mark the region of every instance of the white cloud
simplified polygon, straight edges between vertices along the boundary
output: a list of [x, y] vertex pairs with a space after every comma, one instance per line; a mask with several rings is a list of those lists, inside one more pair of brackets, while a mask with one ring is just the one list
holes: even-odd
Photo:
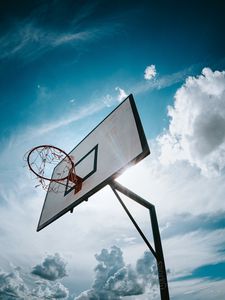
[[120, 88], [121, 87], [116, 87], [115, 90], [119, 92], [118, 97], [117, 95], [117, 99], [120, 103], [121, 102], [129, 95], [125, 92], [126, 91]]
[[12, 272], [8, 273], [1, 271], [0, 272], [0, 298], [3, 299], [25, 299], [28, 293], [28, 289], [26, 285], [21, 277], [19, 273], [19, 270], [13, 270]]
[[207, 278], [201, 279], [203, 278], [199, 278], [197, 279], [183, 280], [175, 281], [171, 282], [170, 287], [170, 292], [171, 298], [172, 296], [174, 300], [181, 300], [179, 299], [188, 300], [201, 300], [224, 299], [225, 291], [225, 280], [211, 280]]
[[90, 116], [104, 108], [105, 106], [103, 102], [94, 102], [87, 105], [86, 105], [69, 113], [58, 119], [51, 122], [47, 122], [43, 124], [37, 128], [32, 128], [29, 130], [33, 132], [32, 136], [45, 134], [50, 131], [57, 129], [61, 127], [66, 126], [74, 122], [82, 119], [86, 117]]
[[35, 281], [35, 278], [29, 274], [24, 272], [22, 268], [18, 267], [9, 272], [0, 271], [0, 299], [8, 300], [15, 299], [23, 300], [24, 299], [36, 300], [41, 299], [53, 299], [51, 300], [60, 299], [67, 299], [69, 295], [69, 291], [64, 285], [59, 282], [53, 283], [45, 280], [39, 281]]
[[[79, 16], [70, 22], [72, 26], [63, 32], [40, 26], [35, 17], [33, 16], [15, 24], [17, 25], [13, 27], [4, 35], [0, 36], [0, 59], [9, 59], [16, 56], [24, 61], [31, 61], [38, 58], [45, 53], [55, 48], [65, 45], [76, 46], [81, 43], [93, 41], [102, 37], [103, 36], [111, 34], [119, 26], [116, 24], [104, 24], [98, 27], [94, 27], [83, 30], [77, 32], [74, 28], [78, 28]], [[90, 13], [90, 9], [87, 13]]]
[[155, 65], [152, 64], [152, 65], [146, 67], [144, 74], [144, 78], [147, 80], [149, 80], [153, 79], [156, 75], [157, 74]]
[[31, 21], [26, 22], [17, 24], [16, 28], [12, 28], [6, 35], [1, 37], [0, 40], [1, 45], [0, 48], [1, 50], [0, 59], [9, 58], [16, 55], [22, 58], [26, 58], [28, 60], [35, 58], [42, 54], [48, 50], [53, 46], [52, 43], [55, 40], [51, 32], [47, 32], [38, 27]]
[[[125, 172], [119, 179], [120, 182], [141, 196], [155, 204], [161, 219], [167, 222], [176, 214], [190, 213], [194, 215], [204, 214], [211, 214], [224, 209], [223, 199], [225, 191], [224, 180], [224, 176], [217, 177], [212, 180], [199, 174], [198, 169], [194, 168], [187, 162], [178, 162], [173, 165], [162, 165], [158, 159], [158, 145], [151, 141], [151, 155], [140, 164], [133, 167]], [[139, 209], [135, 208], [136, 214], [139, 213]], [[141, 208], [140, 210], [140, 216], [142, 213]]]
[[66, 264], [59, 254], [55, 254], [54, 256], [50, 255], [46, 257], [42, 264], [37, 265], [33, 268], [32, 273], [33, 274], [45, 279], [53, 281], [66, 276], [67, 275], [66, 268]]
[[58, 37], [54, 39], [54, 41], [53, 45], [55, 46], [59, 46], [64, 44], [69, 43], [76, 41], [79, 41], [86, 40], [90, 39], [90, 33], [86, 32], [79, 32], [77, 33], [70, 33], [57, 36]]
[[185, 69], [171, 74], [159, 76], [157, 79], [158, 80], [147, 80], [144, 82], [140, 82], [135, 85], [132, 86], [132, 89], [136, 95], [137, 94], [147, 92], [149, 92], [153, 90], [159, 90], [173, 85], [180, 82], [183, 82], [187, 76], [193, 72], [194, 65], [190, 67]]
[[33, 288], [33, 289], [29, 296], [29, 299], [50, 299], [54, 300], [59, 299], [67, 299], [69, 295], [69, 291], [64, 285], [59, 282], [53, 283], [51, 283], [44, 281], [40, 282], [36, 282], [37, 287]]
[[[171, 74], [165, 75], [162, 76], [157, 78], [157, 80], [148, 80], [135, 83], [137, 84], [132, 84], [132, 90], [135, 95], [147, 92], [150, 92], [154, 90], [160, 90], [164, 88], [169, 87], [180, 82], [183, 82], [188, 75], [192, 73], [194, 66], [192, 66], [188, 68]], [[125, 90], [119, 87], [114, 88], [118, 92], [118, 95], [114, 95], [114, 92], [106, 94], [103, 98], [103, 103], [108, 107], [115, 105], [119, 102], [123, 101], [128, 95]]]
[[34, 139], [38, 140], [38, 138], [43, 140], [43, 136], [47, 137], [49, 133], [59, 129], [65, 127], [70, 124], [88, 117], [93, 115], [98, 112], [104, 109], [106, 105], [103, 101], [94, 101], [86, 105], [79, 107], [80, 108], [75, 107], [68, 112], [63, 114], [60, 113], [58, 116], [51, 120], [44, 120], [46, 121], [30, 125], [24, 128], [19, 129], [16, 136], [10, 137], [9, 143], [13, 143], [14, 147], [17, 142], [20, 147], [26, 144], [24, 143], [30, 144], [31, 141], [34, 146]]
[[153, 299], [158, 296], [159, 290], [157, 275], [157, 271], [155, 267], [154, 261], [151, 253], [145, 252], [142, 258], [138, 259], [136, 267], [135, 269], [130, 265], [125, 265], [123, 258], [123, 254], [120, 248], [113, 246], [109, 251], [106, 249], [102, 249], [100, 254], [96, 256], [98, 263], [95, 269], [95, 279], [91, 289], [83, 292], [74, 299], [77, 300], [100, 299], [111, 299], [118, 300], [122, 297], [134, 295], [140, 295], [147, 293]]
[[164, 241], [164, 251], [168, 268], [171, 270], [170, 278], [177, 278], [181, 276], [186, 276], [192, 274], [192, 271], [204, 265], [208, 265], [223, 262], [225, 258], [224, 252], [219, 250], [224, 248], [223, 247], [225, 241], [224, 232], [225, 234], [225, 229], [219, 229], [215, 230], [199, 230], [185, 234], [172, 237]]
[[201, 75], [197, 77], [188, 77], [185, 83], [175, 94], [175, 102], [173, 106], [169, 106], [168, 110], [168, 114], [170, 118], [169, 130], [160, 136], [159, 141], [162, 150], [161, 155], [161, 161], [164, 163], [173, 163], [179, 160], [186, 160], [192, 165], [197, 166], [205, 176], [219, 175], [225, 166], [225, 71], [217, 71], [213, 72], [210, 68], [204, 68]]
[[128, 98], [128, 94], [124, 91], [126, 90], [121, 89], [120, 87], [116, 87], [115, 90], [116, 91], [118, 92], [116, 93], [113, 92], [113, 96], [110, 94], [106, 94], [103, 98], [103, 103], [104, 103], [106, 107], [110, 107], [116, 105], [118, 105], [118, 101], [119, 103], [122, 102], [127, 96]]

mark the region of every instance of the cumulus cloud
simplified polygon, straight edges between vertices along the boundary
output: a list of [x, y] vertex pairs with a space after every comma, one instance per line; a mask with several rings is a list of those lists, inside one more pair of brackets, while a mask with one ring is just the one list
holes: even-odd
[[210, 68], [204, 68], [201, 75], [196, 77], [188, 77], [184, 85], [176, 91], [174, 105], [168, 107], [168, 115], [170, 118], [170, 123], [168, 131], [161, 135], [158, 140], [161, 147], [161, 162], [168, 164], [176, 162], [178, 160], [187, 160], [190, 164], [199, 168], [204, 175], [209, 176], [219, 175], [225, 166], [225, 71], [217, 71], [213, 72]]
[[24, 273], [21, 268], [15, 268], [10, 272], [6, 272], [0, 271], [0, 299], [8, 300], [17, 299], [21, 300], [28, 299], [32, 300], [45, 299], [53, 299], [51, 300], [60, 299], [67, 299], [69, 295], [69, 292], [67, 288], [59, 282], [53, 283], [45, 280], [39, 281], [35, 281], [34, 277], [28, 274]]
[[144, 77], [146, 80], [150, 80], [154, 78], [156, 75], [157, 74], [155, 65], [152, 64], [152, 65], [146, 67], [145, 71], [144, 72]]
[[46, 257], [42, 264], [37, 265], [33, 268], [32, 273], [33, 274], [45, 279], [52, 281], [62, 278], [67, 275], [66, 270], [66, 264], [59, 254], [55, 254], [54, 256], [50, 255]]
[[94, 289], [90, 289], [90, 290], [85, 291], [79, 294], [79, 296], [75, 297], [75, 299], [73, 300], [88, 300], [90, 299], [95, 300], [99, 300], [99, 298], [97, 294]]
[[143, 257], [138, 260], [135, 269], [130, 265], [125, 265], [123, 258], [123, 254], [120, 248], [113, 246], [110, 251], [103, 249], [100, 254], [95, 256], [98, 262], [98, 263], [95, 269], [96, 275], [92, 288], [86, 291], [82, 292], [79, 296], [75, 297], [75, 300], [101, 299], [110, 300], [118, 300], [122, 297], [129, 296], [140, 295], [146, 292], [151, 294], [152, 299], [158, 295], [158, 288], [157, 273], [152, 256], [149, 252], [145, 252]]
[[[144, 288], [145, 292], [152, 296], [150, 298], [154, 299], [158, 296], [159, 292], [158, 281], [158, 274], [157, 270], [156, 263], [152, 255], [149, 251], [145, 251], [143, 257], [137, 260], [136, 267], [136, 271], [138, 275], [139, 280]], [[167, 272], [169, 272], [168, 269]]]
[[116, 87], [115, 90], [119, 92], [118, 97], [117, 95], [117, 99], [120, 103], [121, 102], [129, 95], [125, 92], [126, 91], [120, 88], [121, 87]]
[[8, 273], [1, 271], [0, 272], [0, 299], [6, 299], [4, 300], [15, 299], [25, 299], [25, 297], [28, 293], [28, 289], [26, 285], [21, 277], [19, 273], [19, 269], [16, 269], [9, 273]]
[[67, 299], [69, 295], [69, 291], [68, 290], [65, 286], [58, 282], [56, 283], [51, 283], [44, 281], [42, 282], [38, 282], [36, 283], [38, 286], [32, 290], [31, 294], [33, 297], [37, 297], [37, 299]]
[[[157, 275], [157, 271], [155, 268], [154, 260], [153, 256], [150, 252], [146, 251], [143, 256], [142, 258], [138, 259], [136, 265], [136, 269], [139, 275], [141, 275], [146, 282], [152, 280], [152, 275]], [[150, 275], [151, 277], [151, 278], [149, 277]], [[151, 269], [151, 273], [150, 271]]]
[[137, 274], [132, 268], [129, 264], [128, 266], [125, 266], [117, 271], [114, 275], [109, 278], [106, 283], [105, 288], [117, 296], [121, 296], [138, 295], [143, 294], [144, 290], [142, 285], [139, 283]]
[[120, 269], [124, 267], [124, 263], [121, 249], [115, 246], [113, 246], [109, 252], [107, 249], [102, 249], [101, 253], [95, 255], [96, 260], [99, 262], [95, 269], [96, 275], [95, 281], [93, 287], [99, 289], [107, 280], [110, 276], [114, 274]]

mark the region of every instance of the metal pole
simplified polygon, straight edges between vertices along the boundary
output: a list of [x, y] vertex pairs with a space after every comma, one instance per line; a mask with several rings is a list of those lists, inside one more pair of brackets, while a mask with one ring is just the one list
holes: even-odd
[[155, 208], [154, 206], [150, 208], [150, 216], [154, 241], [155, 249], [155, 250], [157, 254], [157, 264], [159, 283], [160, 287], [161, 299], [165, 300], [169, 300], [169, 294], [167, 278], [166, 270], [163, 252], [160, 234]]
[[[166, 270], [161, 241], [159, 228], [158, 224], [157, 217], [154, 205], [153, 205], [130, 190], [122, 185], [115, 181], [111, 181], [110, 186], [114, 193], [126, 212], [146, 244], [149, 248], [155, 257], [157, 262], [157, 266], [159, 282], [160, 290], [161, 300], [170, 300], [167, 278]], [[152, 247], [144, 235], [134, 219], [121, 199], [116, 191], [117, 190], [136, 202], [145, 207], [149, 210], [152, 228], [155, 249], [154, 251]]]

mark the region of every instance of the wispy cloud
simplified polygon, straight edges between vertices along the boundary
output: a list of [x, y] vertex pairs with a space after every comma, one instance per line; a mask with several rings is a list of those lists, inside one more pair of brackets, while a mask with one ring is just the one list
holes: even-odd
[[39, 26], [32, 21], [28, 23], [24, 22], [24, 23], [17, 24], [17, 26], [0, 38], [0, 59], [8, 59], [14, 56], [21, 58], [21, 59], [32, 60], [49, 51], [55, 48], [65, 44], [70, 45], [76, 45], [77, 42], [83, 42], [93, 40], [99, 30], [95, 29], [88, 29], [85, 31], [77, 32], [69, 31], [62, 33], [43, 28]]
[[[129, 82], [126, 86], [126, 90], [128, 90], [136, 95], [139, 94], [149, 92], [156, 90], [160, 90], [174, 85], [178, 83], [183, 83], [189, 74], [191, 75], [195, 66], [191, 66], [183, 70], [171, 74], [165, 75], [158, 75], [156, 79], [156, 69], [155, 65], [151, 65], [146, 68], [144, 78], [147, 80], [138, 81], [129, 86]], [[123, 88], [119, 87], [114, 88], [118, 92], [117, 96], [113, 90], [104, 97], [104, 101], [105, 105], [109, 107], [117, 104], [117, 101], [120, 102], [125, 99], [128, 95]]]
[[16, 27], [12, 29], [0, 38], [0, 47], [1, 51], [0, 58], [1, 59], [9, 58], [15, 55], [22, 57], [31, 57], [35, 54], [37, 55], [51, 47], [53, 37], [49, 32], [45, 32], [41, 29], [37, 27], [32, 23], [19, 23]]
[[186, 280], [174, 281], [170, 283], [170, 293], [174, 300], [181, 300], [179, 299], [188, 300], [198, 300], [205, 299], [203, 300], [220, 299], [224, 299], [225, 291], [225, 280], [219, 280], [199, 279], [194, 279], [190, 280]]
[[207, 231], [199, 230], [182, 235], [176, 236], [166, 240], [164, 240], [164, 249], [167, 260], [168, 266], [171, 270], [171, 277], [176, 278], [181, 278], [184, 276], [191, 275], [194, 270], [204, 265], [216, 263], [224, 261], [225, 256], [223, 252], [223, 247], [225, 239], [224, 237], [225, 229], [220, 229], [216, 230]]
[[49, 118], [51, 120], [46, 119], [37, 123], [31, 123], [27, 126], [21, 127], [23, 128], [18, 128], [16, 133], [8, 138], [6, 141], [4, 141], [3, 149], [5, 149], [2, 153], [6, 150], [8, 151], [17, 144], [19, 147], [25, 143], [29, 144], [29, 141], [40, 138], [47, 135], [54, 131], [86, 118], [92, 116], [97, 113], [104, 109], [106, 105], [103, 100], [101, 101], [94, 101], [88, 104], [84, 105], [79, 108], [72, 108], [69, 112], [61, 114], [60, 113], [55, 117], [51, 119], [50, 115]]
[[83, 106], [79, 109], [73, 111], [65, 115], [60, 119], [57, 119], [51, 122], [47, 122], [43, 124], [42, 124], [37, 128], [30, 128], [29, 131], [34, 135], [41, 135], [51, 131], [68, 125], [76, 121], [78, 121], [94, 114], [98, 112], [103, 109], [105, 105], [103, 101], [98, 101], [100, 102], [93, 102], [88, 105]]
[[58, 36], [54, 39], [53, 46], [59, 46], [64, 44], [69, 43], [76, 41], [83, 41], [88, 40], [91, 36], [90, 32], [78, 32], [80, 33], [76, 33], [72, 34], [73, 33], [63, 34]]
[[[19, 21], [4, 34], [0, 38], [0, 60], [5, 59], [9, 59], [13, 57], [16, 57], [28, 62], [38, 58], [45, 53], [64, 45], [76, 47], [81, 45], [85, 42], [92, 42], [113, 33], [119, 33], [117, 23], [110, 23], [105, 22], [98, 25], [81, 26], [82, 20], [87, 18], [93, 11], [95, 5], [90, 5], [87, 9], [81, 12], [81, 14], [69, 22], [67, 27], [64, 31], [60, 30], [56, 27], [47, 27], [40, 24], [35, 14], [23, 20]], [[88, 5], [84, 5], [85, 8]]]
[[180, 82], [184, 81], [187, 76], [192, 72], [193, 67], [192, 66], [190, 67], [185, 69], [171, 74], [166, 75], [158, 76], [157, 80], [145, 80], [145, 82], [140, 82], [135, 85], [134, 86], [132, 89], [136, 94], [147, 92], [154, 90], [159, 90], [173, 85]]
[[[58, 14], [70, 10], [70, 6], [57, 0], [50, 3], [37, 5], [33, 10], [31, 9], [28, 16], [25, 18], [20, 19], [19, 17], [11, 22], [12, 26], [0, 36], [0, 59], [9, 59], [12, 57], [16, 57], [28, 61], [32, 60], [37, 58], [46, 52], [63, 45], [70, 45], [74, 46], [83, 42], [92, 41], [101, 36], [106, 35], [113, 32], [118, 24], [109, 24], [105, 23], [97, 26], [91, 25], [90, 17], [97, 8], [98, 4], [98, 0], [92, 3], [87, 3], [77, 6], [75, 10], [73, 6], [74, 12], [65, 22], [62, 13], [62, 19], [58, 18]], [[48, 21], [46, 26], [45, 18], [49, 15], [50, 12], [52, 18]], [[63, 30], [61, 30], [62, 26], [58, 26], [63, 20]]]

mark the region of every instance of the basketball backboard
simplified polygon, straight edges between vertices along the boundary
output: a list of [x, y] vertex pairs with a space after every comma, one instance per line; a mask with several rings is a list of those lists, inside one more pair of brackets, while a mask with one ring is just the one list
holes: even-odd
[[[74, 193], [74, 187], [65, 181], [63, 184], [59, 184], [59, 188], [57, 193], [51, 190], [51, 184], [57, 183], [51, 183], [45, 199], [37, 229], [39, 231], [82, 202], [86, 200], [95, 193], [108, 184], [119, 175], [128, 167], [138, 162], [150, 153], [146, 138], [143, 129], [137, 109], [132, 95], [130, 95], [118, 106], [99, 124], [68, 154], [75, 159], [74, 160], [77, 175], [83, 179], [82, 188], [78, 193]], [[53, 175], [60, 171], [61, 163], [59, 163], [53, 171]]]

